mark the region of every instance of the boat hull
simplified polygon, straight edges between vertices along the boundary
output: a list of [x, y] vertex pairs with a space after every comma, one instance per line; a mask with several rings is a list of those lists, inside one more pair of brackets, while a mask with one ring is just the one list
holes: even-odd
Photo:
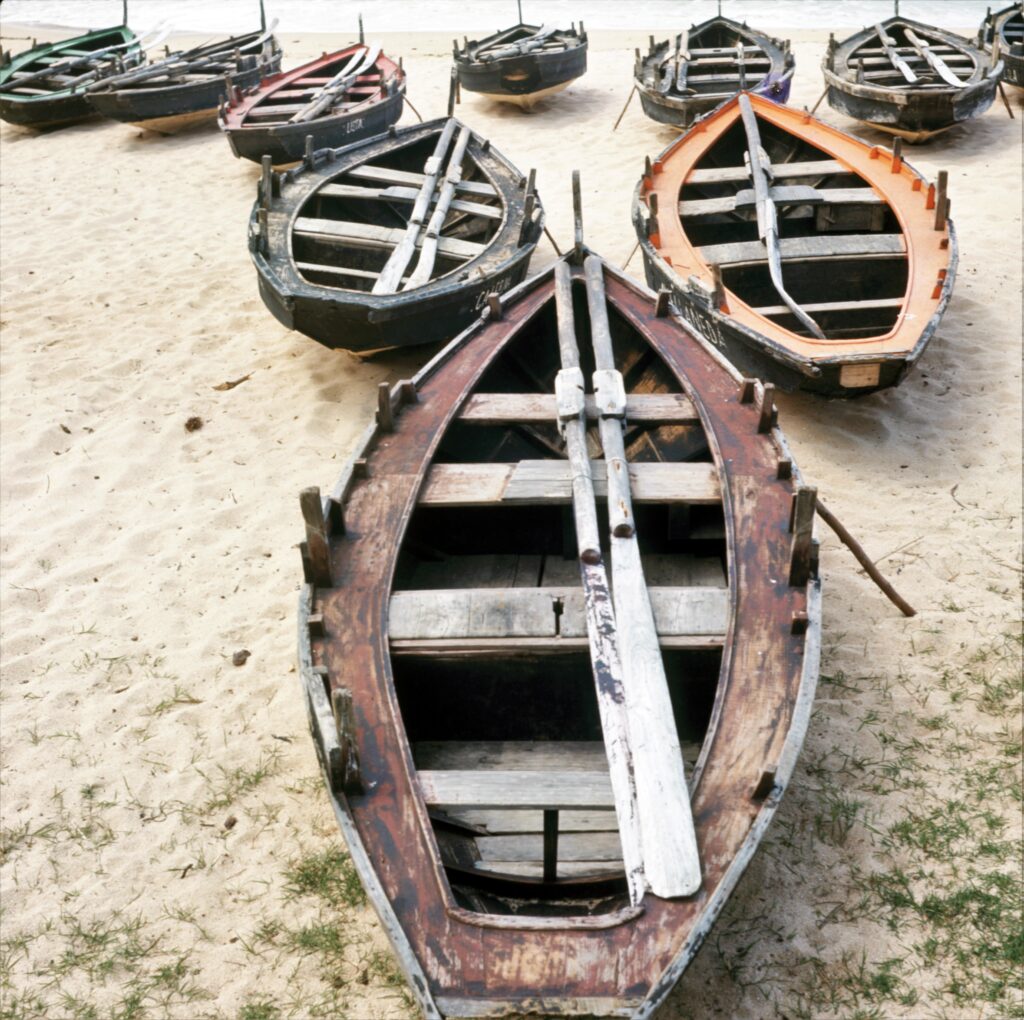
[[[664, 95], [638, 85], [637, 88], [645, 115], [654, 121], [682, 129], [689, 128], [701, 117], [715, 108], [723, 102], [720, 96], [706, 97], [679, 98]], [[788, 102], [791, 86], [791, 77], [760, 85], [752, 91], [773, 101], [783, 104]]]
[[73, 125], [97, 118], [98, 114], [84, 94], [42, 97], [31, 103], [12, 100], [0, 95], [0, 119], [17, 126], [42, 130]]
[[[769, 579], [787, 577], [793, 540], [788, 522], [797, 477], [777, 430], [758, 432], [756, 405], [740, 406], [738, 376], [702, 343], [666, 343], [679, 326], [655, 312], [654, 295], [606, 269], [609, 300], [632, 329], [649, 329], [665, 362], [700, 408], [701, 421], [714, 439], [723, 500], [734, 509], [728, 518], [738, 586], [742, 585], [719, 686], [714, 739], [709, 739], [693, 780], [694, 815], [705, 867], [704, 884], [695, 896], [672, 900], [648, 894], [637, 908], [561, 916], [497, 914], [459, 906], [437, 860], [438, 852], [400, 715], [389, 635], [388, 600], [406, 527], [440, 443], [482, 375], [551, 296], [551, 271], [527, 281], [503, 303], [501, 318], [487, 317], [449, 345], [414, 378], [395, 388], [412, 402], [366, 430], [325, 505], [329, 519], [345, 521], [328, 536], [330, 583], [305, 584], [299, 602], [299, 670], [310, 726], [342, 835], [420, 1008], [426, 1017], [575, 1016], [652, 1017], [698, 951], [757, 848], [789, 783], [813, 703], [820, 646], [820, 588], [817, 580], [787, 584]], [[342, 739], [355, 742], [363, 786], [345, 791]], [[353, 731], [333, 716], [331, 698], [345, 689], [358, 724]], [[735, 745], [739, 753], [715, 752]]]
[[304, 157], [306, 136], [312, 135], [315, 149], [336, 148], [359, 142], [384, 132], [401, 118], [404, 102], [404, 86], [403, 90], [370, 105], [366, 109], [354, 113], [316, 119], [311, 122], [265, 127], [245, 126], [231, 129], [221, 122], [234, 156], [260, 162], [264, 155], [269, 155], [275, 165], [297, 162]]
[[883, 127], [909, 133], [934, 133], [980, 116], [991, 106], [995, 99], [999, 78], [990, 77], [964, 89], [932, 90], [926, 93], [906, 94], [893, 90], [860, 85], [844, 80], [825, 67], [824, 74], [827, 87], [827, 101], [832, 108], [855, 119]]
[[[106, 118], [161, 133], [169, 132], [214, 119], [219, 106], [226, 98], [227, 87], [224, 78], [212, 77], [206, 81], [151, 89], [131, 88], [89, 93], [89, 101], [95, 111]], [[277, 49], [270, 61], [262, 65], [257, 57], [248, 58], [242, 69], [231, 74], [232, 84], [242, 89], [258, 85], [261, 78], [280, 69], [281, 52]]]
[[476, 61], [456, 60], [459, 86], [467, 91], [484, 94], [493, 99], [526, 97], [543, 92], [551, 94], [560, 86], [564, 87], [585, 73], [587, 66], [587, 48], [584, 44], [562, 52], [547, 54], [526, 54], [485, 63]]
[[486, 173], [503, 200], [503, 212], [498, 232], [480, 253], [464, 264], [413, 289], [377, 294], [368, 290], [323, 286], [300, 273], [293, 258], [292, 229], [306, 202], [314, 197], [319, 187], [362, 165], [387, 155], [392, 149], [411, 145], [442, 122], [430, 122], [339, 148], [316, 151], [312, 166], [303, 165], [281, 176], [281, 203], [273, 202], [265, 241], [262, 237], [260, 202], [254, 206], [250, 219], [249, 244], [262, 300], [281, 323], [329, 347], [361, 352], [448, 341], [481, 313], [489, 296], [505, 293], [523, 280], [543, 226], [543, 212], [530, 200], [532, 211], [527, 217], [526, 178], [489, 145], [476, 140], [470, 149], [487, 164]]
[[444, 342], [478, 317], [485, 306], [488, 296], [505, 293], [526, 278], [532, 247], [510, 258], [499, 270], [471, 284], [455, 280], [440, 286], [431, 286], [432, 293], [427, 297], [411, 294], [403, 301], [385, 296], [374, 300], [370, 294], [353, 295], [339, 294], [327, 300], [312, 288], [288, 288], [275, 275], [266, 260], [257, 252], [253, 253], [261, 298], [278, 321], [330, 348], [361, 352]]

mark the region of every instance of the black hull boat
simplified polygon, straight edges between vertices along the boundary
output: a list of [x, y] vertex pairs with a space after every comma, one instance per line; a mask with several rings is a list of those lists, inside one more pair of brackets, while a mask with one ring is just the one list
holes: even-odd
[[466, 39], [461, 47], [454, 42], [454, 60], [459, 87], [495, 100], [514, 103], [528, 109], [537, 102], [566, 88], [570, 83], [584, 74], [587, 66], [587, 36], [582, 24], [577, 32], [575, 25], [567, 30], [559, 30], [549, 26], [535, 26], [521, 23], [479, 41]]
[[689, 127], [696, 119], [742, 90], [749, 90], [780, 103], [787, 103], [795, 64], [788, 42], [773, 38], [730, 19], [717, 16], [659, 44], [652, 35], [648, 53], [644, 57], [637, 51], [634, 75], [644, 113], [653, 120], [679, 128]]
[[280, 69], [282, 51], [274, 35], [272, 26], [268, 29], [228, 38], [186, 51], [177, 52], [137, 70], [105, 79], [89, 94], [89, 101], [97, 112], [108, 118], [158, 132], [168, 133], [214, 119], [230, 88], [247, 89]]
[[448, 340], [480, 314], [491, 296], [504, 292], [522, 280], [543, 227], [543, 213], [529, 180], [483, 139], [451, 118], [397, 130], [338, 150], [309, 150], [301, 166], [278, 175], [264, 159], [264, 173], [250, 222], [250, 252], [257, 271], [261, 296], [274, 315], [284, 324], [330, 347], [365, 351]]
[[969, 40], [948, 31], [897, 16], [858, 32], [837, 44], [832, 37], [822, 65], [829, 104], [838, 111], [913, 142], [925, 140], [933, 134], [983, 114], [993, 103], [1003, 68]]
[[1004, 66], [1002, 81], [1020, 88], [1024, 88], [1024, 4], [1016, 2], [996, 12], [989, 10], [979, 30], [978, 44], [992, 55], [993, 64], [1002, 59]]

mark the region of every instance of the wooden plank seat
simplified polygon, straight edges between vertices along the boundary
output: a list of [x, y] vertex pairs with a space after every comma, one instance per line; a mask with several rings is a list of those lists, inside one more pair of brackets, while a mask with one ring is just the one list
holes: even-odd
[[[870, 299], [846, 301], [811, 303], [806, 303], [801, 306], [808, 314], [853, 311], [901, 307], [905, 299], [901, 297], [892, 298]], [[757, 307], [753, 309], [756, 313], [767, 316], [791, 315], [792, 311], [787, 305], [774, 305]]]
[[[548, 867], [562, 877], [619, 869], [623, 855], [611, 791], [605, 747], [603, 741], [442, 741], [413, 743], [412, 752], [427, 807], [441, 811], [442, 816], [485, 831], [474, 837], [479, 857], [476, 869], [537, 877], [545, 873], [545, 813], [557, 812], [555, 823], [558, 832], [557, 845], [548, 847]], [[699, 753], [699, 744], [686, 741], [682, 746], [684, 760], [692, 767]]]
[[[883, 199], [871, 187], [845, 188], [816, 188], [804, 186], [776, 186], [769, 189], [770, 198], [779, 206], [807, 205], [811, 206], [830, 205], [883, 205]], [[739, 210], [756, 211], [756, 207], [753, 189], [741, 189], [736, 194], [718, 198], [680, 201], [679, 206], [680, 216], [699, 217], [731, 213]]]
[[512, 808], [542, 810], [581, 809], [614, 809], [614, 801], [607, 768], [601, 771], [582, 771], [569, 773], [565, 771], [489, 770], [419, 770], [418, 777], [421, 792], [428, 807], [453, 808]]
[[[296, 268], [305, 273], [318, 273], [350, 278], [376, 280], [379, 276], [378, 272], [351, 267], [345, 267], [306, 262], [296, 262]], [[403, 277], [403, 282], [409, 278]]]
[[[416, 188], [395, 185], [374, 188], [347, 184], [326, 184], [317, 191], [318, 196], [360, 200], [379, 200], [414, 204], [419, 194]], [[484, 204], [463, 199], [452, 199], [451, 209], [494, 220], [501, 220], [503, 215], [502, 209], [498, 206]]]
[[[568, 462], [561, 460], [523, 461], [512, 463], [433, 464], [418, 498], [421, 505], [446, 506], [477, 506], [523, 504], [571, 504], [571, 474]], [[643, 462], [629, 464], [632, 499], [640, 503], [681, 502], [711, 504], [720, 502], [721, 496], [717, 472], [713, 464], [706, 462]], [[599, 497], [607, 497], [606, 465], [601, 460], [592, 463], [595, 494]]]
[[[459, 420], [466, 423], [490, 426], [512, 423], [552, 423], [558, 418], [555, 394], [531, 393], [481, 393], [471, 396], [460, 412]], [[627, 421], [654, 425], [667, 424], [687, 424], [699, 422], [699, 418], [691, 400], [683, 394], [632, 394], [627, 397]], [[586, 404], [588, 419], [597, 420], [598, 416], [595, 398], [587, 395]]]
[[[295, 220], [294, 232], [301, 236], [311, 236], [356, 247], [392, 249], [401, 242], [405, 234], [404, 230], [363, 223], [307, 217], [300, 217]], [[466, 260], [471, 260], [485, 250], [486, 245], [469, 242], [456, 238], [441, 236], [438, 240], [438, 252], [447, 257]], [[416, 247], [422, 247], [422, 236], [417, 239]]]
[[[528, 638], [587, 637], [583, 590], [577, 587], [399, 590], [392, 593], [389, 606], [388, 631], [390, 640], [407, 640], [477, 638]], [[648, 589], [658, 636], [725, 636], [730, 610], [728, 589], [723, 587], [698, 586], [683, 588], [652, 587]]]
[[[764, 71], [751, 68], [749, 73], [742, 76], [738, 73], [687, 75], [687, 85], [699, 84], [740, 82], [742, 80], [753, 83], [761, 80], [764, 76]], [[770, 64], [769, 60], [764, 62]]]
[[[823, 159], [810, 161], [781, 163], [773, 164], [772, 168], [775, 182], [792, 179], [822, 177], [853, 172], [836, 160]], [[684, 184], [695, 185], [748, 181], [751, 175], [745, 166], [736, 167], [693, 169]]]
[[[890, 258], [906, 255], [906, 243], [902, 234], [863, 234], [859, 235], [832, 235], [786, 238], [781, 238], [779, 244], [782, 261], [803, 261], [854, 258]], [[760, 240], [704, 246], [698, 250], [706, 264], [729, 265], [755, 264], [768, 261], [766, 249]]]
[[[365, 164], [348, 170], [345, 177], [374, 181], [380, 183], [412, 186], [419, 189], [425, 181], [425, 174]], [[498, 194], [494, 187], [486, 182], [478, 181], [460, 180], [456, 185], [456, 193], [469, 194], [481, 197], [496, 198]]]

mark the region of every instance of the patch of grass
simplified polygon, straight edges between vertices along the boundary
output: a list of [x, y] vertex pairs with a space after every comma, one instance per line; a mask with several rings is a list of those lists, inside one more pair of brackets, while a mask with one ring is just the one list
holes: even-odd
[[346, 853], [339, 849], [330, 848], [293, 861], [285, 871], [286, 891], [292, 895], [311, 895], [319, 897], [332, 907], [357, 907], [365, 904], [366, 896], [353, 863]]
[[236, 1020], [280, 1020], [282, 1013], [281, 1008], [270, 999], [265, 997], [258, 997], [249, 1000], [239, 1009]]
[[218, 768], [220, 775], [210, 781], [212, 789], [209, 796], [202, 806], [202, 813], [206, 814], [230, 806], [240, 797], [259, 786], [264, 780], [276, 772], [280, 764], [281, 752], [273, 747], [269, 752], [261, 753], [256, 765], [252, 767], [240, 766], [232, 769]]

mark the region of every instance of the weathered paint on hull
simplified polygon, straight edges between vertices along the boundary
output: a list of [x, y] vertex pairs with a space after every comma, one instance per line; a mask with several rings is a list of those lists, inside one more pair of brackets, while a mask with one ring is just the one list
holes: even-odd
[[513, 96], [532, 94], [562, 84], [567, 84], [583, 75], [587, 66], [587, 46], [581, 45], [565, 52], [542, 55], [531, 54], [485, 63], [456, 60], [459, 86], [468, 91], [495, 96], [501, 94]]
[[322, 118], [305, 123], [264, 128], [254, 127], [243, 127], [239, 129], [224, 129], [235, 156], [260, 162], [263, 155], [270, 155], [274, 166], [302, 160], [305, 152], [305, 138], [312, 134], [315, 149], [336, 148], [358, 142], [382, 133], [399, 120], [403, 111], [404, 94], [399, 92], [372, 105], [356, 115], [344, 114], [338, 116]]
[[[655, 91], [638, 87], [642, 107], [646, 116], [655, 121], [683, 129], [690, 127], [699, 118], [723, 102], [720, 97], [704, 98], [698, 95], [682, 100], [664, 96]], [[781, 104], [788, 103], [791, 86], [791, 77], [763, 85], [751, 91]]]

